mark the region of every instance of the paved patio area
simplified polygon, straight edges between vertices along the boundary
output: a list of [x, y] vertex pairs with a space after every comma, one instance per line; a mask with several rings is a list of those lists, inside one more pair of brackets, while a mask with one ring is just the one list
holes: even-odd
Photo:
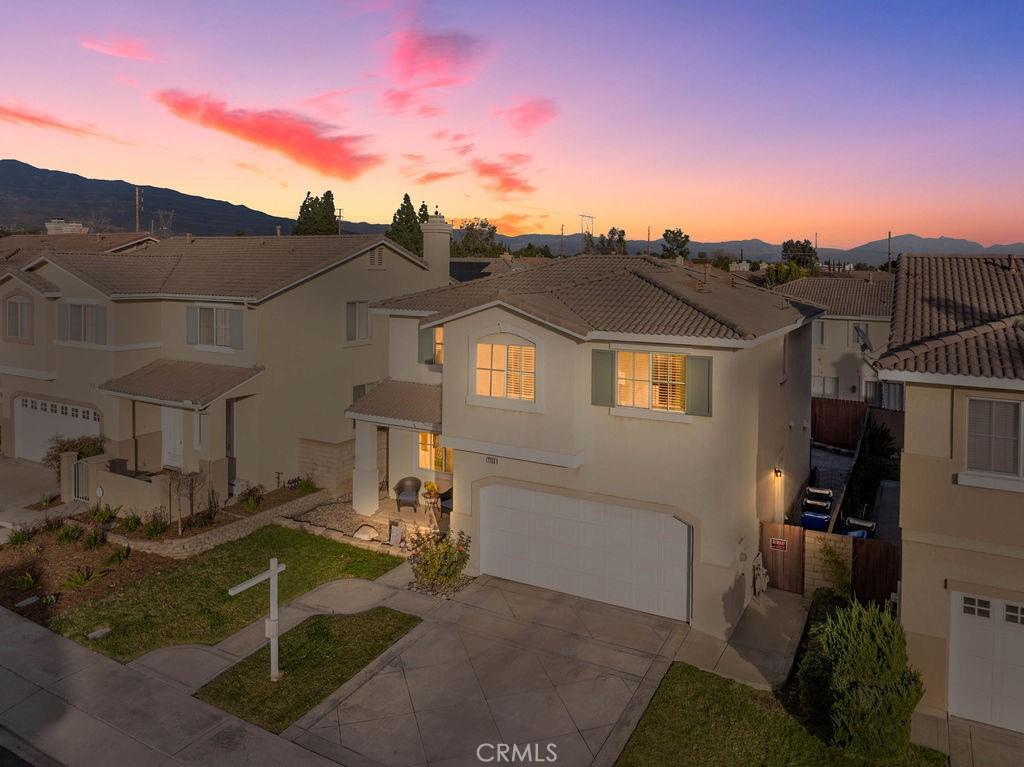
[[477, 764], [476, 749], [481, 743], [555, 744], [560, 765], [613, 764], [690, 628], [685, 624], [483, 575], [452, 600], [428, 612], [423, 623], [378, 660], [285, 732], [284, 736], [327, 757], [349, 765]]

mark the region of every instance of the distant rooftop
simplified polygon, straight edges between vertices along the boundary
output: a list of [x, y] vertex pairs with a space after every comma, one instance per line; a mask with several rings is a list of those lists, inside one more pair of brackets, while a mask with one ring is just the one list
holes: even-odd
[[893, 275], [887, 272], [845, 272], [830, 276], [806, 277], [776, 286], [776, 292], [824, 307], [830, 316], [857, 317], [887, 319], [891, 316], [894, 285]]

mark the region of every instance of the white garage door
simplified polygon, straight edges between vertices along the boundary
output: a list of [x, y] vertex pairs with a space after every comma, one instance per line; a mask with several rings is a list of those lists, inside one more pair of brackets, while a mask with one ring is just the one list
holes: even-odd
[[481, 570], [492, 575], [611, 604], [681, 620], [688, 619], [689, 559], [689, 528], [671, 515], [576, 499], [519, 487], [491, 485], [481, 491]]
[[951, 714], [1003, 728], [1024, 732], [1024, 604], [967, 594], [953, 591], [951, 609], [950, 673], [949, 693]]
[[98, 436], [100, 432], [99, 413], [92, 409], [69, 405], [37, 398], [20, 397], [15, 402], [14, 424], [16, 457], [37, 461], [42, 461], [53, 437], [58, 434], [65, 437]]

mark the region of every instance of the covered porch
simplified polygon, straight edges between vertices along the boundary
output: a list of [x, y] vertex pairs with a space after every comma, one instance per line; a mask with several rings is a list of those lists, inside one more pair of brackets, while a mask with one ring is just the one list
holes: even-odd
[[151, 485], [162, 477], [178, 472], [199, 472], [205, 477], [205, 486], [214, 490], [222, 503], [234, 494], [244, 463], [245, 452], [238, 437], [244, 433], [244, 423], [240, 423], [237, 401], [252, 397], [239, 392], [241, 388], [264, 370], [260, 367], [243, 367], [186, 361], [157, 359], [127, 374], [103, 383], [98, 389], [121, 400], [121, 422], [131, 427], [117, 439], [108, 439], [104, 456], [92, 459], [88, 484], [91, 493], [95, 487], [104, 487], [104, 502], [144, 512], [150, 509], [136, 508], [141, 501], [156, 496], [141, 484]]
[[[370, 516], [386, 513], [392, 516], [411, 513], [416, 521], [428, 511], [428, 499], [424, 497], [424, 487], [428, 481], [436, 484], [442, 498], [437, 509], [433, 509], [440, 525], [446, 528], [450, 506], [454, 452], [441, 446], [441, 385], [386, 379], [355, 402], [345, 413], [355, 421], [355, 456], [353, 474], [352, 508], [357, 515]], [[377, 439], [379, 430], [386, 432], [388, 449], [387, 474], [382, 477], [377, 460]]]

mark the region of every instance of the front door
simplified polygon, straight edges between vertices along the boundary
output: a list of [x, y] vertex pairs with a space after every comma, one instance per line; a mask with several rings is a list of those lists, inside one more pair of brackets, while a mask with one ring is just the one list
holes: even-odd
[[184, 411], [176, 408], [161, 407], [162, 449], [162, 466], [179, 469], [183, 468], [183, 433]]

